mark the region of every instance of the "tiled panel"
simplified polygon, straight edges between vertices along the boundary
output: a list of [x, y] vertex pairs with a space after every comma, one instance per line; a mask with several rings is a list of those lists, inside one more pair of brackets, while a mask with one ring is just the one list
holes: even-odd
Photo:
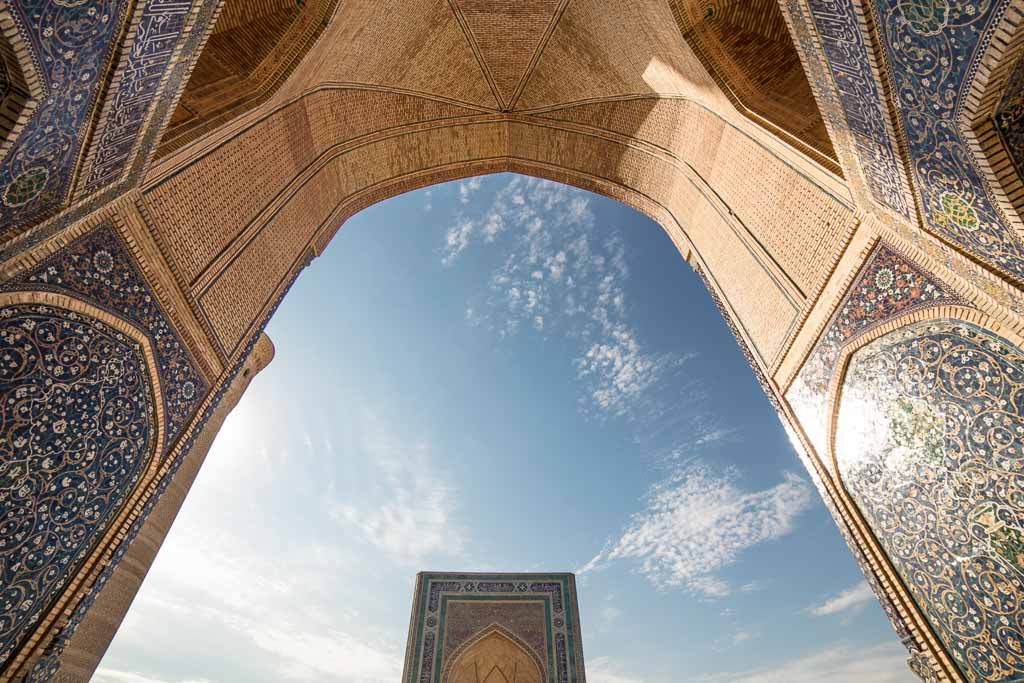
[[871, 342], [852, 357], [837, 421], [836, 455], [842, 479], [898, 573], [968, 681], [1007, 683], [1024, 678], [1024, 501], [1024, 354], [1009, 342], [974, 325], [953, 319], [916, 322]]
[[[126, 501], [158, 449], [154, 389], [141, 343], [124, 332], [86, 314], [44, 304], [19, 304], [0, 309], [0, 429], [4, 437], [0, 455], [0, 584], [3, 588], [0, 604], [0, 666], [5, 664], [77, 571]], [[99, 254], [96, 268], [107, 269], [111, 255]]]

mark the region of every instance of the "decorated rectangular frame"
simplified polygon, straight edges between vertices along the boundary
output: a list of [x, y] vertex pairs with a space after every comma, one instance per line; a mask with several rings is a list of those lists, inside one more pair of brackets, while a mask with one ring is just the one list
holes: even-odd
[[[543, 626], [543, 652], [537, 653], [543, 663], [547, 683], [586, 683], [575, 577], [570, 573], [539, 574], [535, 573], [454, 573], [422, 572], [417, 574], [402, 683], [442, 683], [444, 673], [457, 651], [461, 640], [465, 641], [495, 625], [518, 636], [522, 634], [515, 624], [501, 623], [500, 615], [494, 624], [489, 617], [477, 624], [461, 624], [461, 636], [453, 636], [452, 620], [448, 618], [452, 607], [463, 604], [482, 603], [501, 606], [535, 606], [537, 615], [543, 614], [543, 624], [530, 625], [538, 630]], [[540, 639], [534, 636], [533, 643], [539, 645]]]

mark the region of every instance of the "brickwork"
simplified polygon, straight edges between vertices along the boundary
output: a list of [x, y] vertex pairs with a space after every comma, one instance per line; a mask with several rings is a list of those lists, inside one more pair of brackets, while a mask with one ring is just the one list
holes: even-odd
[[[245, 338], [245, 334], [286, 281], [287, 274], [301, 256], [309, 241], [311, 224], [308, 219], [328, 215], [337, 201], [317, 183], [300, 188], [285, 206], [256, 236], [211, 287], [200, 295], [200, 303], [218, 338], [232, 356]], [[319, 178], [330, 187], [331, 174], [329, 170]]]
[[447, 0], [385, 0], [381, 2], [356, 0], [341, 3], [331, 25], [318, 45], [297, 71], [296, 75], [280, 93], [278, 101], [292, 97], [320, 84], [333, 82], [376, 85], [397, 90], [428, 94], [492, 110], [499, 107], [476, 56]]
[[673, 13], [682, 33], [725, 93], [745, 114], [809, 153], [831, 170], [840, 172], [834, 149], [781, 12], [777, 0], [732, 0], [725, 2], [706, 0], [669, 0]]
[[293, 0], [226, 0], [216, 24], [198, 60], [162, 140], [157, 154], [166, 154], [184, 145], [270, 97], [316, 40], [332, 13], [338, 0], [312, 0], [298, 3]]
[[503, 109], [511, 108], [535, 57], [548, 38], [547, 31], [567, 4], [567, 0], [455, 0], [454, 6], [459, 12], [490, 79]]
[[517, 106], [518, 110], [532, 110], [573, 102], [640, 94], [683, 95], [731, 109], [718, 87], [689, 47], [681, 38], [667, 5], [636, 0], [621, 0], [613, 9], [599, 0], [573, 0], [566, 8], [526, 85]]
[[[282, 157], [280, 150], [285, 148], [288, 138], [285, 117], [275, 117], [235, 138], [230, 147], [222, 147], [206, 157], [202, 167], [191, 168], [178, 174], [145, 195], [158, 239], [185, 282], [191, 284], [207, 265], [270, 200], [297, 171], [290, 154]], [[210, 178], [215, 178], [219, 190], [211, 192]]]

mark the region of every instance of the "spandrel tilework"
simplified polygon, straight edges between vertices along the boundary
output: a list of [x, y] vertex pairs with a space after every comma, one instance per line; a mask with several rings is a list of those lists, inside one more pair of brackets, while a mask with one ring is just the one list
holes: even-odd
[[129, 335], [87, 315], [48, 305], [24, 304], [5, 307], [0, 314], [0, 482], [0, 665], [7, 661], [77, 569], [130, 494], [155, 452], [155, 399], [141, 345]]
[[168, 421], [167, 443], [172, 443], [194, 413], [208, 388], [195, 362], [126, 247], [112, 226], [104, 224], [76, 241], [60, 252], [1, 288], [6, 291], [39, 290], [66, 293], [89, 302], [120, 317], [133, 321], [152, 341], [161, 380], [162, 398]]
[[895, 317], [928, 306], [945, 303], [962, 303], [960, 299], [936, 278], [885, 244], [880, 242], [871, 253], [786, 395], [803, 428], [822, 458], [826, 458], [827, 446], [825, 442], [828, 390], [843, 346], [855, 338]]
[[[583, 683], [585, 679], [579, 618], [574, 577], [570, 574], [456, 574], [422, 573], [417, 578], [403, 680], [407, 683], [439, 683], [443, 681], [462, 683], [484, 683], [488, 674], [495, 671], [506, 677], [515, 669], [523, 683]], [[481, 670], [484, 677], [475, 678]]]
[[875, 340], [854, 354], [844, 383], [834, 446], [842, 480], [909, 591], [968, 680], [1007, 683], [1024, 678], [1024, 374], [1024, 354], [1007, 341], [973, 325], [958, 320], [935, 320], [912, 324]]

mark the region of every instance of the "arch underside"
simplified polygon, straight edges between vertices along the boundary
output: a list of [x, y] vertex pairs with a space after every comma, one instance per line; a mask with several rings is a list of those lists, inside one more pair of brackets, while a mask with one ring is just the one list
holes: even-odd
[[[565, 182], [616, 198], [646, 213], [662, 225], [686, 258], [694, 258], [722, 289], [721, 294], [742, 322], [745, 337], [768, 368], [778, 363], [798, 321], [829, 275], [829, 267], [849, 239], [855, 220], [833, 178], [780, 157], [771, 145], [691, 99], [642, 97], [569, 106], [535, 115], [482, 114], [439, 100], [354, 87], [324, 87], [281, 106], [268, 115], [209, 138], [192, 149], [192, 158], [172, 157], [152, 172], [141, 194], [147, 220], [181, 286], [192, 297], [220, 354], [229, 359], [253, 332], [252, 324], [308, 257], [320, 253], [344, 219], [368, 205], [416, 187], [481, 173], [514, 171]], [[796, 216], [785, 234], [771, 228], [782, 215]], [[764, 171], [755, 177], [740, 172], [754, 165]]]

